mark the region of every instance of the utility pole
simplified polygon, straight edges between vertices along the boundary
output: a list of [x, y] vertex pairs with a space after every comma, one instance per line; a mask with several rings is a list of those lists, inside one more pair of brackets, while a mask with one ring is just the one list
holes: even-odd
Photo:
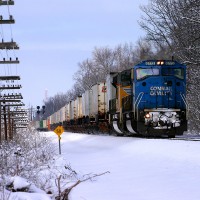
[[[0, 144], [2, 141], [3, 137], [2, 137], [4, 132], [4, 138], [5, 140], [12, 139], [13, 137], [14, 130], [17, 128], [23, 128], [27, 127], [27, 122], [23, 121], [24, 116], [25, 112], [21, 107], [25, 105], [20, 101], [23, 99], [21, 93], [13, 93], [14, 90], [18, 90], [23, 86], [15, 82], [20, 80], [20, 76], [16, 75], [10, 75], [10, 71], [9, 69], [7, 74], [6, 72], [5, 75], [0, 74], [0, 83], [1, 81], [0, 88]], [[8, 68], [11, 65], [15, 64], [19, 64], [19, 60], [16, 56], [15, 60], [8, 56], [9, 49], [10, 50], [18, 50], [19, 48], [18, 44], [12, 38], [8, 41], [4, 41], [3, 35], [2, 33], [2, 38], [0, 41], [0, 50], [2, 50], [2, 52], [6, 52], [5, 55], [5, 59], [4, 57], [1, 61], [0, 59], [0, 65], [9, 65]], [[12, 15], [11, 16], [9, 12], [9, 17], [6, 19], [3, 18], [3, 16], [0, 16], [0, 24], [2, 27], [6, 25], [16, 24], [15, 23], [15, 21]], [[12, 0], [0, 0], [0, 10], [2, 6], [10, 6], [14, 5], [14, 1]], [[19, 114], [19, 112], [21, 112], [24, 114]]]

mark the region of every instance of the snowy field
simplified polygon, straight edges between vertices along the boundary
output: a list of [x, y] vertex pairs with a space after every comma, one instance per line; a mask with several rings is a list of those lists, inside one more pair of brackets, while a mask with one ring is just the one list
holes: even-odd
[[[61, 141], [62, 149], [62, 155], [71, 165], [76, 171], [82, 174], [95, 173], [100, 173], [108, 171], [111, 173], [95, 178], [95, 181], [88, 181], [82, 183], [72, 190], [70, 196], [70, 200], [156, 200], [200, 200], [200, 142], [196, 141], [167, 140], [159, 139], [151, 139], [133, 138], [91, 135], [68, 133], [63, 133]], [[53, 142], [58, 143], [57, 136], [52, 132], [47, 133], [54, 138]]]
[[[200, 200], [200, 141], [189, 141], [161, 139], [149, 139], [125, 137], [120, 137], [96, 135], [77, 134], [64, 132], [61, 137], [61, 148], [62, 154], [58, 157], [58, 136], [53, 132], [45, 132], [46, 136], [52, 138], [52, 143], [56, 144], [57, 148], [55, 153], [57, 166], [64, 166], [64, 161], [70, 164], [71, 168], [77, 172], [80, 176], [88, 174], [100, 174], [108, 171], [111, 172], [87, 181], [81, 183], [72, 190], [69, 197], [70, 200]], [[41, 191], [34, 193], [17, 192], [11, 194], [9, 200], [51, 200], [50, 196]], [[17, 184], [22, 184], [20, 179]]]

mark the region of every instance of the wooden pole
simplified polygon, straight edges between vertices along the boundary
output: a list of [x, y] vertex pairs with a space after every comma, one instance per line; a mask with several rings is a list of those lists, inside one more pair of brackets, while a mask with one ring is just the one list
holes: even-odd
[[12, 113], [11, 127], [12, 137], [13, 140], [14, 130], [14, 118], [13, 120], [14, 114]]
[[5, 138], [6, 142], [8, 140], [7, 127], [6, 114], [6, 108], [4, 105], [3, 108], [4, 120], [4, 124]]
[[2, 129], [1, 124], [1, 101], [0, 104], [0, 145], [2, 141], [2, 134], [1, 127]]
[[8, 131], [9, 139], [12, 139], [11, 126], [11, 119], [10, 116], [11, 118], [10, 111], [10, 107], [8, 107]]

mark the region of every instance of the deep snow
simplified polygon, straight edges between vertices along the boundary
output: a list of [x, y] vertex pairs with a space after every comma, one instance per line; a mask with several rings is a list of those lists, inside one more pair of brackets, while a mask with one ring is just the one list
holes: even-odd
[[[62, 148], [62, 156], [70, 162], [71, 166], [83, 174], [94, 173], [101, 173], [107, 171], [111, 173], [97, 178], [95, 182], [84, 182], [77, 186], [72, 192], [70, 196], [71, 200], [134, 200], [200, 200], [200, 192], [199, 188], [200, 182], [200, 142], [188, 141], [156, 139], [129, 138], [125, 137], [103, 136], [68, 133], [64, 133], [61, 140]], [[57, 142], [57, 136], [55, 136], [54, 142]]]
[[[97, 177], [92, 181], [83, 182], [73, 189], [70, 195], [70, 200], [157, 200], [200, 200], [200, 192], [199, 188], [200, 182], [200, 141], [186, 141], [178, 140], [156, 139], [149, 139], [125, 137], [120, 137], [96, 135], [77, 134], [64, 132], [61, 136], [61, 148], [62, 154], [56, 161], [58, 165], [62, 163], [63, 159], [67, 161], [75, 171], [82, 175], [91, 173], [98, 174], [108, 171], [111, 172], [101, 176]], [[29, 200], [49, 199], [38, 194], [29, 194], [18, 194], [18, 199]], [[47, 136], [52, 138], [52, 142], [58, 144], [58, 138], [56, 134], [52, 132], [46, 132]], [[37, 197], [33, 195], [38, 195]]]

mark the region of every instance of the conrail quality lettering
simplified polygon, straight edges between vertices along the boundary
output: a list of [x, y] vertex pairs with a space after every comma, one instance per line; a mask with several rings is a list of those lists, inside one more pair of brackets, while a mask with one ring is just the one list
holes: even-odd
[[172, 88], [171, 87], [163, 86], [151, 86], [150, 89], [150, 95], [153, 96], [158, 95], [162, 96], [169, 95], [170, 94], [171, 96], [172, 92]]

